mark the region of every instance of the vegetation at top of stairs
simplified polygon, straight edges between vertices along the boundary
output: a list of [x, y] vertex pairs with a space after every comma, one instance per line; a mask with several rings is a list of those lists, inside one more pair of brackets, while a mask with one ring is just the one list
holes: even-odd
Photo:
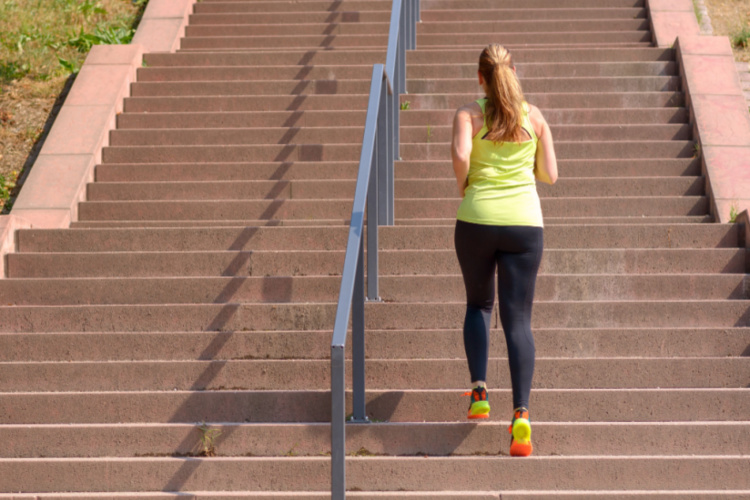
[[0, 4], [0, 210], [7, 212], [18, 185], [22, 184], [25, 172], [33, 162], [44, 138], [73, 80], [70, 74], [78, 71], [92, 45], [99, 44], [125, 44], [130, 42], [148, 0], [3, 0]]

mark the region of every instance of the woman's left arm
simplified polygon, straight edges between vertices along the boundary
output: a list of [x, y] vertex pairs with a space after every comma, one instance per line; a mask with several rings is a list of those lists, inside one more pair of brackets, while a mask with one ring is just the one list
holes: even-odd
[[468, 182], [468, 177], [472, 147], [472, 118], [468, 108], [464, 106], [458, 109], [454, 118], [453, 125], [452, 145], [451, 150], [453, 167], [456, 178], [459, 194], [463, 199]]

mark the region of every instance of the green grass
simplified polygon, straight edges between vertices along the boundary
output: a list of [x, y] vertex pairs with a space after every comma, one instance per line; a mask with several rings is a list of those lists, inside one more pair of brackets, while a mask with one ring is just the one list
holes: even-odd
[[732, 43], [735, 47], [742, 48], [748, 48], [750, 45], [750, 26], [745, 26], [738, 32], [734, 33], [731, 37]]
[[70, 74], [79, 68], [91, 47], [96, 44], [122, 44], [129, 43], [134, 33], [134, 22], [142, 12], [148, 0], [1, 0], [0, 8], [0, 82], [5, 84], [25, 78], [37, 81], [45, 81]]
[[699, 9], [697, 2], [694, 0], [693, 1], [694, 12], [699, 25], [702, 23], [703, 18], [702, 14]]

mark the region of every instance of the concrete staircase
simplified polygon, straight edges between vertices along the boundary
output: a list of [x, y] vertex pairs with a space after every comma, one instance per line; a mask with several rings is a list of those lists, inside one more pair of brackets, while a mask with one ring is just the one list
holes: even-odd
[[[381, 228], [381, 303], [367, 304], [368, 412], [375, 423], [348, 428], [348, 484], [353, 498], [477, 499], [750, 498], [750, 313], [745, 250], [739, 248], [739, 227], [712, 223], [674, 52], [652, 47], [646, 8], [640, 0], [423, 0], [417, 50], [408, 54], [408, 95], [402, 96], [401, 161], [396, 164], [396, 226]], [[295, 1], [203, 0], [197, 4], [178, 54], [148, 54], [78, 216], [70, 230], [21, 230], [0, 294], [0, 498], [233, 498], [318, 499], [329, 497], [329, 348], [372, 65], [385, 59], [390, 0]], [[539, 186], [546, 222], [546, 248], [533, 316], [538, 358], [532, 402], [535, 454], [531, 459], [507, 458], [510, 390], [502, 335], [495, 334], [490, 372], [492, 421], [478, 425], [465, 421], [467, 374], [461, 341], [464, 295], [451, 240], [457, 201], [449, 158], [450, 124], [456, 107], [479, 97], [475, 64], [482, 46], [495, 40], [511, 47], [528, 100], [543, 109], [556, 139], [561, 178], [554, 187]]]

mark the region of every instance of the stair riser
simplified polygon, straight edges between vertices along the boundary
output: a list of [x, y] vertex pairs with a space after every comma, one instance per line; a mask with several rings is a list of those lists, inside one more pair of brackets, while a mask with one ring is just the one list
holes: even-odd
[[[330, 80], [337, 79], [346, 80], [361, 79], [369, 77], [372, 68], [366, 65], [354, 66], [276, 66], [214, 67], [207, 73], [204, 68], [181, 67], [177, 68], [158, 67], [150, 68], [138, 68], [138, 82], [228, 81], [299, 80], [303, 79], [318, 80]], [[678, 75], [678, 69], [675, 62], [657, 62], [541, 64], [531, 63], [517, 66], [517, 73], [520, 78], [605, 77], [638, 77], [673, 76]], [[475, 79], [477, 74], [477, 64], [437, 65], [414, 65], [408, 68], [407, 75], [409, 79], [443, 78], [456, 79], [460, 78]]]
[[[265, 128], [258, 127], [234, 129], [230, 128], [214, 129], [199, 128], [167, 130], [114, 130], [110, 132], [110, 146], [151, 146], [194, 145], [247, 145], [297, 143], [326, 143], [334, 140], [339, 144], [361, 144], [364, 131], [363, 122], [359, 122], [344, 129], [329, 127], [300, 127], [298, 123], [289, 128], [271, 128], [269, 123]], [[671, 125], [659, 125], [618, 126], [612, 125], [579, 126], [569, 125], [561, 126], [551, 125], [551, 131], [556, 141], [642, 141], [689, 140], [693, 139], [692, 128], [689, 124]], [[416, 143], [438, 143], [451, 142], [452, 128], [439, 121], [439, 125], [401, 127], [401, 144]]]
[[[144, 61], [148, 67], [223, 66], [249, 66], [306, 65], [316, 64], [327, 65], [370, 65], [382, 62], [382, 50], [303, 50], [297, 49], [286, 51], [274, 51], [247, 53], [233, 52], [215, 54], [203, 53], [182, 53], [168, 54], [150, 53], [144, 54]], [[608, 62], [614, 59], [621, 62], [634, 61], [675, 61], [675, 49], [657, 48], [649, 48], [567, 48], [556, 50], [542, 50], [526, 48], [514, 49], [513, 54], [516, 64], [535, 63]], [[422, 64], [463, 64], [478, 60], [479, 53], [476, 49], [424, 50], [421, 46], [419, 51], [407, 51], [407, 65]], [[551, 15], [557, 15], [557, 9], [549, 9]]]
[[366, 35], [298, 35], [290, 31], [273, 36], [215, 37], [200, 37], [183, 38], [180, 43], [180, 49], [189, 50], [260, 49], [268, 48], [275, 49], [310, 47], [334, 47], [347, 48], [364, 47], [368, 48], [387, 47], [388, 34]]
[[366, 1], [356, 0], [345, 0], [333, 5], [329, 2], [321, 1], [307, 1], [294, 3], [265, 1], [261, 2], [208, 2], [194, 5], [194, 14], [231, 13], [256, 12], [260, 13], [281, 12], [325, 12], [329, 14], [349, 12], [390, 11], [392, 3], [386, 0], [370, 0]]
[[[87, 186], [87, 201], [169, 200], [214, 200], [289, 199], [314, 200], [353, 199], [356, 185], [354, 181], [343, 180], [339, 181], [290, 181], [205, 182], [142, 183], [92, 183]], [[588, 197], [593, 192], [599, 197], [638, 196], [702, 196], [705, 190], [703, 177], [665, 179], [565, 179], [553, 186], [539, 184], [538, 189], [540, 198]], [[397, 198], [456, 198], [455, 180], [414, 180], [400, 179], [395, 181], [395, 191]]]
[[[308, 21], [296, 23], [286, 20], [282, 23], [259, 24], [259, 20], [254, 19], [248, 23], [241, 23], [236, 20], [228, 25], [202, 25], [186, 27], [186, 38], [215, 37], [256, 36], [277, 36], [292, 33], [297, 36], [302, 35], [325, 35], [329, 36], [350, 35], [388, 35], [390, 22], [373, 23], [369, 22], [326, 22], [312, 23]], [[637, 23], [617, 24], [626, 29], [640, 29]]]
[[[328, 178], [335, 179], [355, 179], [358, 171], [358, 162], [289, 162], [268, 163], [250, 162], [246, 163], [214, 163], [208, 168], [204, 163], [142, 164], [120, 164], [98, 165], [95, 172], [97, 182], [134, 182], [183, 180], [187, 182], [192, 181], [310, 179]], [[566, 172], [566, 178], [584, 177], [597, 178], [697, 176], [701, 174], [700, 159], [668, 159], [631, 161], [618, 159], [602, 160], [562, 160], [558, 162], [559, 169]], [[397, 161], [395, 167], [396, 179], [436, 178], [436, 171], [444, 172], [444, 178], [450, 178], [451, 172], [450, 159], [438, 161]]]
[[[563, 0], [555, 3], [555, 7], [559, 9], [576, 9], [619, 8], [617, 9], [628, 8], [643, 7], [645, 3], [641, 0], [603, 0], [599, 1], [591, 0]], [[519, 9], [538, 9], [543, 10], [549, 8], [549, 3], [544, 0], [533, 0], [526, 2], [519, 0], [514, 0], [504, 3], [503, 7]], [[466, 0], [468, 1], [458, 2], [462, 9], [473, 10], [493, 10], [497, 8], [497, 4], [491, 0]], [[454, 8], [458, 4], [453, 0], [424, 0], [421, 4], [421, 8], [426, 11], [435, 10], [442, 10]]]
[[[518, 33], [523, 32], [536, 33], [555, 32], [553, 33], [573, 32], [577, 33], [609, 31], [613, 32], [636, 31], [645, 31], [650, 29], [648, 19], [610, 19], [588, 20], [545, 20], [541, 19], [535, 20], [480, 20], [476, 19], [468, 20], [456, 19], [452, 22], [425, 22], [422, 18], [423, 23], [417, 26], [418, 34], [427, 35], [441, 34], [448, 35], [471, 32], [478, 33]], [[495, 16], [498, 11], [492, 11]]]
[[[148, 83], [132, 83], [131, 88], [131, 96], [136, 97], [166, 97], [213, 96], [280, 95], [330, 95], [369, 94], [370, 81], [363, 78], [371, 76], [371, 71], [369, 75], [363, 73], [359, 80], [317, 80], [307, 79], [296, 81], [225, 82], [209, 82], [193, 83], [189, 82], [169, 83], [154, 82]], [[652, 84], [647, 90], [659, 90], [660, 82]], [[649, 83], [644, 83], [644, 88], [648, 87]], [[602, 86], [607, 85], [603, 81]]]
[[[176, 113], [125, 113], [117, 116], [117, 131], [132, 129], [190, 129], [276, 127], [336, 127], [363, 126], [366, 117], [364, 111], [299, 111], [288, 112]], [[553, 128], [560, 125], [577, 126], [581, 124], [593, 129], [602, 125], [640, 125], [644, 127], [655, 124], [675, 124], [684, 125], [689, 117], [685, 108], [671, 108], [651, 109], [615, 109], [611, 110], [597, 109], [586, 110], [542, 109], [545, 119]], [[413, 126], [434, 126], [450, 123], [456, 110], [426, 110], [420, 111], [412, 110], [400, 113], [400, 120], [402, 128]]]
[[[4, 394], [0, 396], [3, 424], [84, 423], [125, 423], [156, 422], [185, 423], [212, 422], [330, 422], [330, 395], [324, 392], [222, 391], [187, 392], [167, 391], [144, 393], [84, 393]], [[745, 392], [734, 389], [709, 389], [677, 390], [537, 390], [532, 394], [534, 422], [578, 422], [745, 421], [750, 407], [750, 399]], [[372, 419], [395, 422], [465, 422], [467, 404], [460, 391], [385, 391], [370, 390], [367, 396], [367, 414]], [[489, 398], [499, 408], [511, 409], [511, 390], [489, 390]], [[503, 421], [509, 417], [504, 411], [492, 419]], [[347, 412], [351, 412], [351, 393], [347, 393]]]
[[176, 112], [267, 111], [275, 111], [279, 109], [284, 109], [296, 111], [315, 110], [365, 110], [367, 105], [367, 94], [353, 96], [332, 96], [328, 95], [296, 96], [263, 96], [241, 97], [198, 97], [188, 100], [180, 98], [128, 98], [124, 100], [124, 111], [136, 113], [143, 112]]
[[[642, 93], [598, 94], [594, 93], [580, 94], [566, 94], [554, 93], [540, 94], [526, 93], [526, 100], [542, 109], [589, 108], [640, 108], [679, 107], [686, 106], [683, 93], [657, 92]], [[401, 103], [409, 102], [409, 109], [420, 110], [435, 110], [454, 109], [485, 96], [477, 90], [475, 93], [443, 95], [439, 94], [419, 95], [401, 95]], [[136, 109], [125, 109], [129, 111], [136, 111]], [[158, 112], [156, 108], [150, 110]]]
[[361, 144], [299, 144], [292, 143], [283, 145], [212, 146], [178, 146], [106, 147], [102, 149], [102, 162], [107, 163], [139, 163], [162, 162], [182, 162], [186, 161], [209, 162], [276, 161], [354, 161], [358, 159], [361, 148]]
[[[177, 360], [246, 359], [330, 359], [331, 331], [271, 331], [236, 332], [155, 333], [58, 333], [0, 334], [0, 361], [97, 361], [118, 360], [123, 361], [165, 359]], [[551, 329], [534, 329], [536, 355], [540, 357], [591, 358], [596, 357], [721, 357], [746, 355], [750, 337], [750, 328], [700, 329], [683, 328], [669, 329]], [[462, 355], [463, 343], [462, 332], [458, 324], [454, 330], [367, 330], [367, 354], [370, 359], [403, 359], [404, 353], [419, 349], [420, 359], [443, 359]], [[500, 332], [495, 330], [490, 347], [490, 357], [507, 357], [507, 351]], [[347, 356], [351, 355], [351, 339], [347, 340]]]
[[[291, 252], [178, 252], [98, 254], [94, 253], [52, 254], [13, 253], [8, 255], [7, 271], [10, 278], [79, 277], [217, 276], [318, 276], [335, 275], [343, 270], [344, 252]], [[645, 274], [670, 273], [744, 273], [745, 255], [741, 249], [682, 250], [559, 250], [545, 249], [539, 274], [577, 274], [624, 273]], [[460, 270], [453, 250], [436, 251], [383, 251], [379, 253], [380, 272], [384, 275], [430, 274], [436, 272], [458, 274]]]
[[[660, 449], [660, 455], [714, 455], [750, 453], [750, 427], [746, 424], [715, 425], [707, 424], [661, 426], [657, 425], [583, 425], [567, 424], [553, 425], [538, 423], [533, 428], [535, 456], [616, 455], [648, 455], [653, 452], [652, 443], [657, 441], [670, 444]], [[16, 426], [0, 427], [0, 438], [11, 445], [2, 449], [2, 458], [70, 457], [169, 455], [198, 455], [203, 449], [200, 432], [196, 426], [178, 425], [146, 426], [125, 426], [22, 427]], [[391, 424], [386, 426], [350, 426], [347, 430], [347, 453], [355, 453], [363, 448], [374, 454], [409, 456], [420, 454], [435, 456], [506, 453], [508, 442], [506, 424], [459, 424], [407, 425]], [[323, 424], [306, 425], [260, 426], [208, 425], [222, 433], [214, 440], [217, 456], [289, 456], [317, 456], [330, 450], [330, 426]], [[585, 442], [579, 437], [586, 434]], [[277, 437], [270, 441], [269, 434]]]
[[[521, 78], [600, 77], [673, 76], [679, 74], [676, 62], [661, 61], [653, 62], [569, 63], [528, 63], [516, 65], [517, 75]], [[468, 64], [464, 63], [448, 66], [437, 64], [411, 65], [407, 70], [407, 78], [412, 79], [439, 78], [456, 78], [477, 79], [477, 63]]]
[[[529, 460], [512, 460], [508, 458], [467, 457], [458, 461], [448, 458], [421, 459], [356, 458], [347, 460], [347, 486], [362, 491], [379, 491], [383, 489], [382, 477], [391, 477], [387, 487], [397, 491], [451, 490], [459, 479], [473, 473], [482, 479], [471, 481], [467, 488], [480, 491], [529, 488], [528, 482], [521, 479], [530, 476], [535, 478], [531, 490], [607, 490], [616, 485], [621, 488], [670, 490], [703, 489], [747, 489], [750, 475], [750, 461], [742, 457], [625, 459], [596, 457]], [[172, 489], [177, 485], [184, 491], [234, 491], [330, 491], [330, 457], [317, 457], [304, 460], [247, 458], [243, 459], [151, 458], [106, 461], [74, 459], [60, 461], [45, 459], [30, 461], [0, 461], [6, 473], [0, 481], [0, 490], [5, 491], [103, 491], [160, 491], [166, 485]], [[492, 473], [501, 467], [507, 473], [500, 478]]]
[[[235, 302], [287, 303], [292, 302], [335, 302], [338, 297], [341, 279], [337, 276], [315, 277], [257, 277], [209, 278], [109, 280], [14, 280], [6, 282], [0, 292], [0, 304], [11, 305], [165, 304], [203, 304]], [[729, 275], [644, 276], [616, 275], [593, 276], [587, 275], [568, 276], [542, 275], [537, 281], [535, 299], [539, 301], [644, 300], [696, 300], [747, 299], [748, 285], [743, 274]], [[460, 274], [446, 276], [398, 277], [383, 276], [380, 280], [380, 295], [385, 301], [423, 302], [459, 302], [465, 299], [464, 285]]]
[[[690, 158], [696, 156], [696, 149], [693, 141], [676, 141], [659, 141], [647, 142], [643, 141], [591, 142], [587, 141], [567, 142], [555, 142], [555, 151], [559, 159], [613, 159], [650, 157], [681, 158]], [[438, 159], [449, 158], [451, 153], [450, 143], [407, 144], [401, 144], [402, 158], [410, 160], [419, 159]]]
[[463, 7], [438, 10], [427, 10], [423, 8], [420, 16], [423, 23], [418, 28], [430, 26], [426, 23], [464, 21], [487, 21], [492, 20], [496, 21], [539, 20], [561, 20], [565, 19], [580, 21], [588, 19], [603, 20], [641, 19], [647, 17], [647, 11], [643, 8], [598, 8], [594, 7], [582, 8], [529, 9], [521, 8], [502, 8], [506, 6], [497, 6], [491, 10], [464, 9]]
[[[330, 388], [330, 361], [287, 361], [146, 362], [62, 363], [22, 363], [0, 364], [0, 388], [4, 393], [23, 392], [160, 391], [179, 390], [183, 391], [262, 390], [288, 391], [307, 390], [325, 391]], [[750, 380], [750, 359], [632, 360], [554, 360], [536, 359], [532, 389], [599, 389], [650, 388], [656, 386], [663, 388], [744, 388]], [[451, 360], [371, 361], [367, 363], [367, 387], [374, 390], [394, 390], [418, 387], [423, 390], [462, 389], [469, 383], [465, 358]], [[494, 358], [488, 364], [488, 383], [494, 388], [507, 389], [511, 387], [507, 360]], [[404, 352], [405, 356], [419, 356], [414, 350]], [[453, 356], [463, 354], [458, 348]]]
[[[600, 78], [596, 77], [574, 78], [520, 78], [521, 84], [524, 91], [530, 93], [549, 93], [553, 92], [572, 93], [586, 92], [597, 93], [628, 92], [672, 92], [681, 90], [681, 81], [679, 77], [616, 77]], [[417, 94], [458, 94], [470, 92], [480, 89], [475, 77], [474, 79], [433, 79], [429, 80], [417, 79], [409, 79], [408, 84], [409, 92]]]
[[[192, 145], [263, 145], [298, 144], [322, 144], [329, 143], [335, 139], [337, 144], [354, 144], [361, 146], [365, 123], [361, 122], [354, 126], [347, 127], [343, 130], [325, 127], [303, 128], [298, 127], [286, 128], [228, 129], [154, 130], [110, 130], [110, 146], [155, 146]], [[689, 129], [685, 129], [686, 134], [681, 135], [689, 135]]]
[[[116, 331], [134, 331], [153, 332], [169, 330], [182, 331], [279, 330], [324, 330], [333, 328], [336, 304], [244, 304], [219, 304], [170, 305], [36, 306], [0, 306], [0, 328], [7, 333], [30, 332]], [[535, 304], [532, 328], [562, 327], [566, 328], [673, 327], [688, 325], [696, 327], [733, 327], [750, 326], [750, 312], [748, 300], [729, 301], [589, 302], [542, 302]], [[368, 328], [398, 329], [408, 328], [425, 329], [453, 328], [463, 323], [465, 307], [462, 303], [437, 303], [391, 304], [369, 303], [365, 321]]]
[[[22, 230], [17, 235], [17, 251], [22, 252], [172, 251], [183, 251], [189, 247], [193, 251], [218, 250], [275, 250], [304, 248], [308, 250], [344, 250], [348, 228], [316, 228], [254, 227], [220, 228], [193, 229], [53, 230]], [[734, 225], [684, 225], [623, 226], [592, 225], [582, 226], [550, 226], [545, 229], [545, 249], [566, 248], [576, 249], [587, 248], [726, 248], [738, 246], [738, 228]], [[409, 249], [416, 250], [453, 249], [454, 226], [396, 227], [380, 228], [380, 249]]]
[[[417, 46], [425, 48], [447, 46], [475, 46], [479, 51], [490, 43], [500, 43], [506, 45], [529, 45], [602, 44], [629, 44], [652, 43], [651, 33], [643, 31], [621, 32], [599, 32], [576, 33], [557, 32], [525, 33], [510, 33], [498, 34], [493, 32], [472, 34], [461, 33], [457, 34], [417, 34]], [[337, 47], [344, 48], [363, 47], [370, 48], [387, 46], [387, 34], [365, 35], [298, 35], [292, 31], [272, 36], [202, 37], [183, 38], [179, 47], [183, 50], [217, 50], [250, 49], [316, 47]]]
[[390, 23], [390, 9], [385, 9], [381, 11], [369, 11], [317, 12], [313, 11], [303, 12], [296, 11], [282, 12], [255, 12], [250, 14], [244, 13], [216, 14], [201, 13], [189, 15], [188, 28], [209, 25], [227, 25], [246, 24], [269, 25], [279, 24], [284, 25], [302, 23], [352, 23], [356, 25], [363, 23]]
[[[219, 146], [114, 146], [102, 148], [102, 163], [157, 163], [180, 162], [232, 162], [255, 161], [355, 161], [359, 155], [360, 145], [318, 144], [291, 143], [286, 145], [241, 145]], [[555, 149], [559, 159], [597, 159], [640, 158], [641, 156], [690, 158], [695, 156], [695, 147], [692, 141], [675, 141], [644, 142], [632, 141], [590, 142], [586, 141], [572, 142], [556, 142]], [[401, 151], [403, 159], [442, 159], [450, 157], [450, 143], [439, 143], [411, 144], [401, 144]]]

